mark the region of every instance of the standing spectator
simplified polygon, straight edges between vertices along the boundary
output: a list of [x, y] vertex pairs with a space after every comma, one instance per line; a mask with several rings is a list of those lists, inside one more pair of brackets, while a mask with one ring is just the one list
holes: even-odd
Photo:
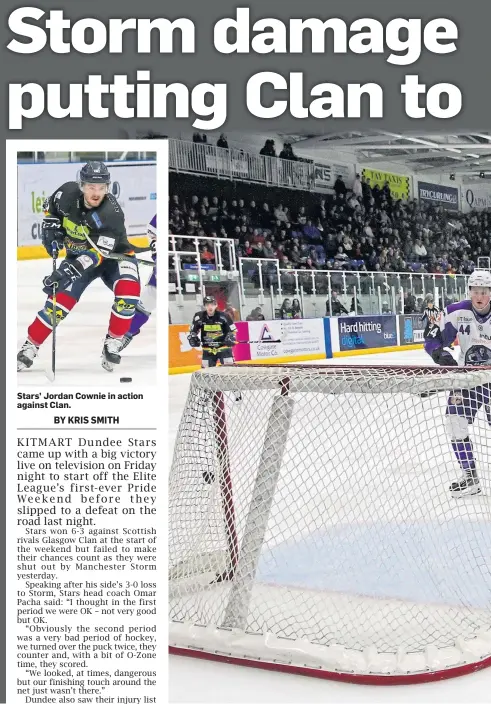
[[385, 181], [384, 185], [382, 189], [382, 194], [387, 199], [390, 203], [392, 199], [392, 195], [390, 190], [390, 186], [388, 181]]
[[356, 198], [361, 198], [363, 195], [362, 183], [361, 182], [359, 173], [357, 173], [356, 176], [355, 181], [354, 181], [352, 190], [355, 197]]
[[262, 210], [260, 216], [259, 215], [260, 220], [260, 224], [263, 229], [270, 229], [274, 221], [272, 213], [270, 211], [268, 202], [264, 202]]
[[228, 149], [229, 147], [228, 142], [224, 133], [221, 133], [219, 138], [217, 142], [217, 147]]
[[276, 157], [276, 153], [274, 144], [274, 140], [270, 139], [267, 139], [263, 147], [260, 151], [260, 155], [268, 156], [272, 157]]
[[343, 180], [341, 175], [338, 175], [336, 181], [334, 185], [334, 190], [336, 194], [337, 198], [342, 197], [344, 198], [346, 196], [347, 190], [346, 186]]
[[283, 146], [283, 148], [279, 155], [280, 160], [281, 159], [290, 160], [294, 160], [294, 161], [298, 160], [294, 153], [293, 152], [292, 148], [291, 143], [287, 142], [285, 142]]
[[370, 183], [370, 179], [363, 177], [362, 180], [362, 193], [364, 205], [365, 209], [368, 210], [372, 193]]

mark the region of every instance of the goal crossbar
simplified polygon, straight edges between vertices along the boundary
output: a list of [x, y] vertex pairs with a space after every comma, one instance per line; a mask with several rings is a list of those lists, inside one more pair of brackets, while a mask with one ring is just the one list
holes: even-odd
[[287, 384], [291, 393], [315, 393], [332, 394], [355, 393], [367, 394], [396, 393], [420, 394], [435, 391], [449, 391], [453, 389], [471, 389], [490, 382], [491, 367], [484, 367], [476, 369], [425, 367], [384, 367], [302, 366], [242, 365], [228, 368], [225, 372], [221, 367], [196, 372], [193, 380], [197, 387], [207, 390], [212, 389], [216, 391], [240, 391], [266, 389], [278, 389]]

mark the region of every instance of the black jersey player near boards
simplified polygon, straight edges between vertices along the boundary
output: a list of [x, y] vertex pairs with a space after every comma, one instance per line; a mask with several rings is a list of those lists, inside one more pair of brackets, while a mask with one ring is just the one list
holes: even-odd
[[232, 348], [236, 341], [236, 326], [230, 317], [223, 312], [217, 310], [217, 300], [211, 296], [205, 296], [203, 303], [205, 309], [195, 315], [191, 324], [188, 338], [189, 344], [193, 347], [203, 346], [202, 368], [215, 367], [219, 361], [224, 365], [234, 365], [234, 360]]
[[[66, 256], [55, 271], [42, 281], [43, 291], [47, 296], [44, 306], [37, 314], [27, 331], [27, 338], [17, 356], [17, 370], [22, 371], [31, 367], [40, 347], [51, 334], [53, 327], [53, 288], [56, 292], [56, 325], [60, 324], [74, 307], [87, 287], [99, 277], [114, 294], [107, 333], [103, 346], [101, 362], [105, 371], [112, 371], [119, 362], [124, 335], [128, 332], [140, 294], [140, 282], [137, 261], [120, 261], [103, 257], [109, 254], [123, 254], [131, 258], [134, 253], [126, 235], [124, 215], [116, 198], [108, 192], [110, 183], [110, 173], [104, 163], [94, 161], [86, 164], [80, 171], [80, 182], [68, 182], [59, 187], [43, 204], [45, 215], [42, 224], [42, 242], [49, 255], [56, 257], [59, 250], [65, 248]], [[98, 251], [92, 245], [87, 238], [91, 239]]]

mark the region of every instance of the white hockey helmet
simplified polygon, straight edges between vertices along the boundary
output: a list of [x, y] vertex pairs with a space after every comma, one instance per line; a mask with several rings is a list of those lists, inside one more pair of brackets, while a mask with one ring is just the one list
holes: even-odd
[[487, 288], [491, 289], [491, 272], [486, 270], [475, 270], [469, 277], [468, 285], [469, 289], [477, 287], [482, 288]]

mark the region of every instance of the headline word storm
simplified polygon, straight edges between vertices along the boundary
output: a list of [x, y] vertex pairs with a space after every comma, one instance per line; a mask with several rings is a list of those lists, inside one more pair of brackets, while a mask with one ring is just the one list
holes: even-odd
[[[213, 46], [221, 54], [320, 54], [382, 54], [388, 63], [405, 67], [417, 61], [424, 50], [438, 54], [449, 54], [457, 50], [458, 29], [454, 22], [445, 18], [433, 19], [425, 23], [420, 19], [394, 18], [385, 25], [371, 18], [357, 19], [349, 25], [342, 19], [291, 19], [287, 24], [275, 18], [266, 18], [251, 22], [249, 8], [236, 9], [235, 17], [219, 19], [213, 27]], [[226, 83], [199, 83], [193, 87], [178, 82], [152, 83], [149, 70], [134, 69], [132, 82], [125, 73], [104, 81], [100, 74], [88, 74], [84, 83], [13, 83], [9, 85], [9, 129], [22, 129], [24, 119], [36, 119], [46, 112], [55, 119], [82, 118], [86, 113], [99, 120], [114, 115], [119, 118], [193, 118], [193, 128], [216, 131], [227, 119], [228, 87]], [[178, 18], [172, 21], [161, 17], [153, 19], [134, 18], [101, 20], [89, 17], [72, 21], [63, 10], [44, 11], [34, 7], [20, 7], [10, 14], [8, 24], [13, 37], [6, 47], [14, 53], [33, 54], [47, 50], [57, 54], [96, 54], [101, 52], [119, 54], [136, 48], [138, 54], [170, 53], [193, 54], [196, 50], [196, 27], [188, 18]], [[294, 72], [285, 77], [269, 70], [250, 76], [245, 87], [245, 104], [250, 114], [263, 119], [276, 118], [288, 111], [295, 118], [316, 118], [361, 117], [362, 101], [367, 104], [366, 115], [374, 118], [383, 116], [383, 90], [377, 83], [339, 85], [327, 82], [308, 87], [302, 73]], [[451, 84], [444, 83], [427, 86], [415, 75], [405, 77], [401, 87], [407, 115], [418, 118], [425, 117], [427, 112], [435, 117], [448, 118], [457, 115], [463, 105], [460, 90]]]

